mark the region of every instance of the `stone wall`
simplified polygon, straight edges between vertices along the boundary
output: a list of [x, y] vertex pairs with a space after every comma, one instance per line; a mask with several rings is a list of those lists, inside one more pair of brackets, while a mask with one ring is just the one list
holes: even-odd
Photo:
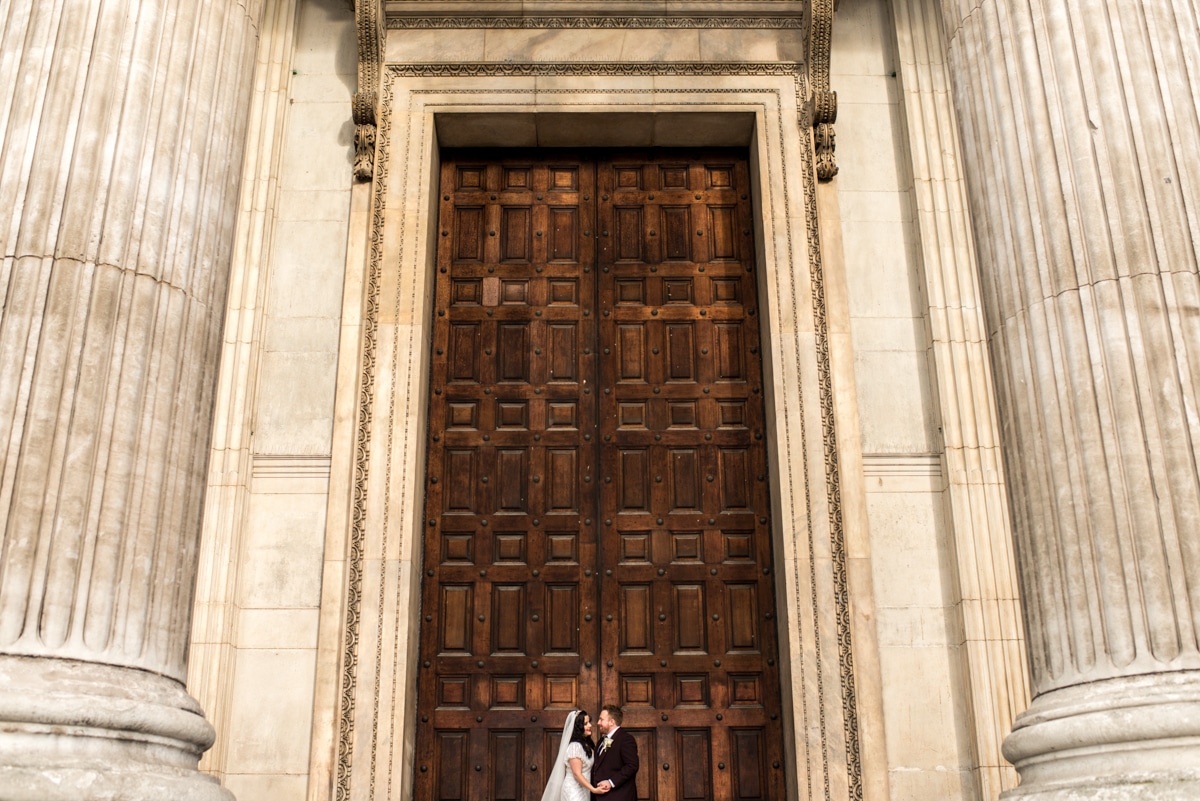
[[[363, 336], [364, 292], [396, 293], [396, 275], [424, 259], [401, 219], [420, 220], [419, 174], [437, 163], [413, 117], [391, 104], [392, 117], [380, 121], [403, 160], [383, 160], [390, 190], [381, 286], [371, 290], [372, 184], [352, 184], [353, 132], [349, 102], [356, 85], [353, 16], [339, 1], [281, 3], [273, 43], [264, 43], [260, 66], [261, 131], [242, 209], [245, 282], [232, 291], [222, 391], [229, 417], [215, 438], [206, 535], [191, 683], [218, 728], [218, 743], [203, 763], [243, 799], [330, 799], [353, 784], [354, 799], [405, 782], [404, 673], [382, 709], [362, 685], [378, 670], [406, 670], [405, 663], [357, 665], [356, 705], [346, 717], [345, 634], [356, 475], [365, 464], [380, 482], [392, 457], [397, 477], [420, 460], [414, 451], [388, 458], [391, 442], [365, 457], [358, 433], [364, 348], [379, 338]], [[921, 225], [920, 168], [908, 144], [912, 113], [932, 92], [916, 89], [907, 103], [897, 41], [902, 27], [883, 0], [844, 1], [834, 21], [831, 86], [840, 96], [838, 176], [817, 191], [834, 381], [844, 536], [852, 594], [858, 778], [798, 770], [798, 792], [873, 799], [994, 798], [999, 741], [1012, 719], [973, 699], [970, 640], [1017, 639], [1015, 617], [996, 634], [964, 623], [964, 598], [972, 595], [956, 539], [1007, 537], [1004, 517], [964, 526], [942, 427], [948, 388], [962, 382], [937, 354], [941, 331], [926, 271], [932, 254], [945, 250]], [[388, 31], [386, 62], [397, 64], [579, 61], [780, 64], [803, 61], [809, 44], [796, 26], [769, 29], [563, 30], [515, 26], [501, 29], [400, 27]], [[655, 111], [637, 96], [658, 86], [700, 103], [715, 103], [705, 86], [753, 109], [759, 87], [790, 84], [727, 75], [695, 80], [595, 74], [581, 84], [566, 71], [559, 75], [462, 83], [459, 91], [496, 85], [498, 108], [511, 106], [515, 92], [535, 83], [569, 99], [586, 83], [594, 112], [628, 103], [631, 110]], [[814, 355], [800, 355], [812, 439], [789, 467], [828, 481]], [[372, 596], [406, 597], [405, 558], [402, 535], [364, 564]], [[831, 697], [819, 698], [814, 677], [794, 666], [789, 705], [808, 697], [831, 707], [830, 725], [842, 726], [836, 664]], [[821, 762], [815, 731], [793, 719], [795, 759]], [[398, 389], [391, 373], [383, 385], [421, 415], [420, 374]], [[371, 510], [393, 509], [393, 527], [409, 502], [376, 484]], [[424, 298], [397, 298], [398, 318], [382, 324], [419, 322]], [[779, 238], [791, 223], [777, 202], [766, 204], [765, 229]], [[368, 609], [360, 643], [404, 608]], [[375, 392], [375, 437], [398, 423]], [[462, 127], [439, 129], [437, 136], [459, 144], [484, 135]], [[818, 625], [837, 629], [833, 600], [818, 601]], [[545, 143], [580, 143], [569, 125], [549, 130]], [[591, 144], [644, 144], [628, 129]], [[831, 535], [824, 507], [784, 514], [816, 515], [818, 534]], [[427, 94], [436, 85], [431, 75], [404, 79]], [[795, 111], [782, 130], [789, 139], [803, 132]], [[404, 654], [405, 622], [386, 647]], [[787, 591], [818, 592], [795, 574]], [[383, 740], [374, 727], [380, 713], [392, 723]], [[977, 743], [980, 727], [988, 729], [993, 754]], [[791, 644], [796, 656], [812, 645], [808, 634]], [[421, 353], [398, 354], [420, 372]], [[352, 758], [364, 748], [376, 752], [368, 764]], [[813, 325], [802, 308], [800, 328]]]
[[353, 133], [349, 103], [356, 79], [353, 15], [342, 0], [283, 0], [271, 4], [260, 46], [254, 109], [239, 218], [239, 247], [235, 259], [214, 438], [189, 683], [217, 730], [217, 742], [201, 764], [240, 799], [305, 799], [308, 780], [336, 375], [350, 209]]

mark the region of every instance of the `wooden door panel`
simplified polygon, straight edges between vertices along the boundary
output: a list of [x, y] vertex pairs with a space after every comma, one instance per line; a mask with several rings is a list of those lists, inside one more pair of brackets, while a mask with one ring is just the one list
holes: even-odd
[[443, 153], [433, 331], [418, 693], [416, 799], [539, 799], [565, 711], [583, 704], [595, 717], [602, 702], [620, 702], [642, 758], [637, 797], [655, 800], [783, 798], [782, 749], [762, 398], [750, 207], [745, 162], [726, 153], [481, 154]]
[[[558, 448], [546, 450], [547, 467], [546, 472], [547, 481], [544, 507], [548, 512], [571, 513], [578, 514], [580, 506], [580, 469], [577, 449], [569, 448]], [[535, 475], [535, 480], [541, 478]]]
[[532, 259], [532, 209], [528, 206], [501, 206], [500, 211], [500, 261], [529, 263]]
[[669, 382], [694, 382], [696, 378], [696, 352], [694, 331], [695, 325], [690, 322], [676, 322], [665, 325], [667, 357], [666, 359], [665, 380]]
[[676, 584], [671, 587], [672, 595], [671, 613], [668, 619], [674, 623], [674, 644], [673, 651], [675, 655], [687, 654], [702, 655], [708, 653], [708, 628], [706, 618], [706, 595], [704, 586], [697, 584]]
[[434, 775], [436, 783], [436, 793], [433, 797], [441, 801], [457, 801], [468, 798], [466, 782], [468, 776], [469, 742], [469, 731], [441, 729], [433, 733], [434, 743]]
[[492, 483], [492, 502], [488, 507], [495, 513], [513, 513], [526, 511], [526, 489], [528, 478], [528, 451], [524, 448], [504, 448], [498, 447], [492, 449], [495, 459], [495, 468], [492, 473], [496, 479]]
[[598, 168], [599, 230], [600, 431], [605, 482], [600, 485], [600, 554], [606, 582], [617, 582], [622, 594], [621, 618], [604, 630], [602, 652], [619, 656], [602, 676], [602, 695], [626, 703], [626, 725], [654, 737], [656, 780], [645, 786], [669, 801], [734, 797], [782, 798], [783, 785], [774, 622], [761, 380], [748, 177], [744, 162], [698, 155], [666, 159], [620, 154]]
[[711, 730], [707, 728], [699, 729], [677, 729], [675, 733], [675, 748], [677, 765], [673, 766], [677, 790], [675, 797], [681, 801], [709, 801], [712, 797], [711, 742]]
[[545, 588], [546, 596], [545, 610], [546, 616], [544, 654], [577, 655], [580, 651], [580, 610], [579, 587], [575, 584], [547, 584]]
[[639, 801], [656, 801], [661, 797], [665, 801], [672, 796], [660, 794], [660, 774], [657, 769], [659, 762], [656, 730], [635, 729], [630, 726], [630, 733], [637, 742], [640, 766], [635, 779], [637, 790], [637, 797]]
[[547, 383], [560, 382], [577, 383], [579, 375], [577, 360], [582, 345], [580, 335], [579, 324], [572, 322], [565, 322], [548, 325], [549, 341], [547, 346], [549, 351]]
[[615, 243], [614, 259], [623, 262], [641, 262], [646, 259], [643, 251], [644, 241], [644, 231], [643, 208], [639, 206], [615, 206], [613, 213], [613, 239]]
[[729, 751], [732, 762], [732, 792], [729, 796], [737, 801], [760, 801], [768, 796], [766, 732], [762, 726], [754, 728], [732, 728], [728, 730], [730, 742]]
[[745, 448], [721, 448], [717, 451], [718, 459], [718, 471], [722, 478], [721, 489], [720, 507], [723, 512], [741, 511], [749, 508], [751, 501], [750, 455]]
[[452, 228], [454, 232], [454, 243], [453, 260], [458, 263], [483, 261], [484, 255], [484, 208], [480, 206], [457, 206], [454, 210], [454, 222]]
[[709, 251], [709, 260], [714, 262], [719, 261], [739, 261], [738, 246], [742, 238], [736, 233], [736, 221], [737, 211], [735, 205], [710, 205], [708, 209]]
[[653, 639], [654, 627], [652, 620], [652, 610], [654, 606], [653, 587], [649, 584], [621, 584], [619, 588], [618, 622], [620, 629], [619, 645], [617, 651], [620, 655], [650, 654], [655, 651]]
[[694, 261], [692, 246], [690, 206], [661, 206], [661, 226], [663, 230], [663, 256], [665, 261]]
[[668, 467], [671, 495], [668, 507], [671, 512], [698, 511], [701, 507], [700, 453], [694, 448], [675, 448], [669, 450]]
[[619, 382], [644, 383], [649, 375], [646, 364], [647, 338], [645, 325], [641, 323], [626, 323], [618, 326], [615, 345], [619, 370], [616, 377]]
[[416, 798], [531, 799], [540, 796], [545, 755], [558, 745], [545, 737], [562, 723], [537, 722], [542, 712], [598, 702], [595, 549], [596, 398], [594, 231], [594, 167], [571, 157], [477, 159], [465, 154], [443, 161], [432, 353], [418, 700]]
[[[648, 448], [621, 449], [616, 455], [617, 466], [615, 502], [615, 512], [620, 513], [635, 513], [648, 510], [650, 501], [650, 452]], [[604, 482], [608, 483], [607, 475]]]
[[441, 655], [449, 655], [469, 653], [471, 645], [473, 598], [473, 585], [464, 585], [442, 584], [441, 589], [441, 599], [438, 618], [441, 624], [440, 646], [438, 650]]
[[488, 705], [489, 709], [525, 709], [525, 691], [526, 677], [521, 675], [512, 676], [494, 675], [490, 677], [490, 689]]
[[497, 326], [496, 346], [495, 379], [496, 383], [528, 383], [530, 379], [531, 346], [530, 341], [530, 322], [499, 322]]
[[526, 588], [524, 584], [507, 585], [493, 584], [492, 591], [491, 655], [506, 654], [525, 655]]
[[725, 652], [729, 654], [738, 653], [758, 653], [758, 643], [757, 584], [726, 584], [725, 605], [727, 619]]
[[547, 262], [579, 262], [579, 233], [580, 225], [578, 207], [550, 207], [548, 226], [550, 234]]
[[480, 326], [477, 322], [452, 323], [449, 335], [449, 366], [447, 378], [449, 382], [457, 382], [478, 383], [480, 376], [479, 342], [480, 336]]
[[522, 801], [525, 797], [522, 790], [526, 773], [525, 764], [524, 730], [493, 730], [489, 731], [489, 739], [487, 756], [490, 790], [488, 798], [497, 801]]

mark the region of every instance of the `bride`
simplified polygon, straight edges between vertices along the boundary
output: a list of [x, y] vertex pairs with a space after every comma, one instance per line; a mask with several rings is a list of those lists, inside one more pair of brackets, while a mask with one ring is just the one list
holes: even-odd
[[592, 726], [589, 715], [584, 710], [573, 710], [567, 717], [554, 766], [551, 771], [541, 801], [589, 801], [592, 793], [603, 792], [590, 784], [590, 776], [593, 760], [594, 744], [591, 738]]

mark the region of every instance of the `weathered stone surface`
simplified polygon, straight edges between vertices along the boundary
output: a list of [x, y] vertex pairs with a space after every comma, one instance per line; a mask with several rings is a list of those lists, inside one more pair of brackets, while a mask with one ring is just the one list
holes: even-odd
[[4, 728], [0, 741], [0, 798], [4, 801], [74, 801], [78, 799], [187, 799], [191, 801], [231, 801], [231, 796], [214, 780], [194, 771], [199, 755], [212, 744], [214, 733], [199, 707], [176, 680], [145, 671], [56, 658], [0, 655], [0, 720]]
[[[1187, 68], [1200, 56], [1200, 41], [1191, 4], [987, 0], [979, 5], [943, 0], [950, 66], [962, 133], [1009, 474], [1035, 700], [1004, 748], [1024, 779], [1015, 796], [1045, 798], [1194, 798], [1196, 777], [1179, 767], [1200, 764], [1200, 751], [1189, 721], [1197, 701], [1200, 553], [1200, 485], [1195, 468], [1197, 387], [1194, 359], [1200, 340], [1193, 318], [1200, 293], [1195, 230], [1200, 119]], [[1160, 700], [1169, 686], [1174, 702]]]
[[0, 798], [163, 799], [229, 797], [212, 780], [194, 771], [199, 754], [211, 743], [212, 731], [183, 689], [213, 393], [260, 4], [71, 0], [56, 4], [19, 1], [6, 7], [0, 66], [0, 282], [0, 520], [0, 663], [5, 692], [0, 708]]

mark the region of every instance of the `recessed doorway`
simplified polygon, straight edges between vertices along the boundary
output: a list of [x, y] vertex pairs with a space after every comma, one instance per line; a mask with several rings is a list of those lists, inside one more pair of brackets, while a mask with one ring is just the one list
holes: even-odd
[[419, 656], [416, 799], [539, 800], [566, 712], [579, 705], [596, 717], [603, 703], [619, 703], [640, 746], [639, 799], [783, 799], [783, 747], [761, 359], [748, 167], [744, 151], [444, 151], [440, 177]]

